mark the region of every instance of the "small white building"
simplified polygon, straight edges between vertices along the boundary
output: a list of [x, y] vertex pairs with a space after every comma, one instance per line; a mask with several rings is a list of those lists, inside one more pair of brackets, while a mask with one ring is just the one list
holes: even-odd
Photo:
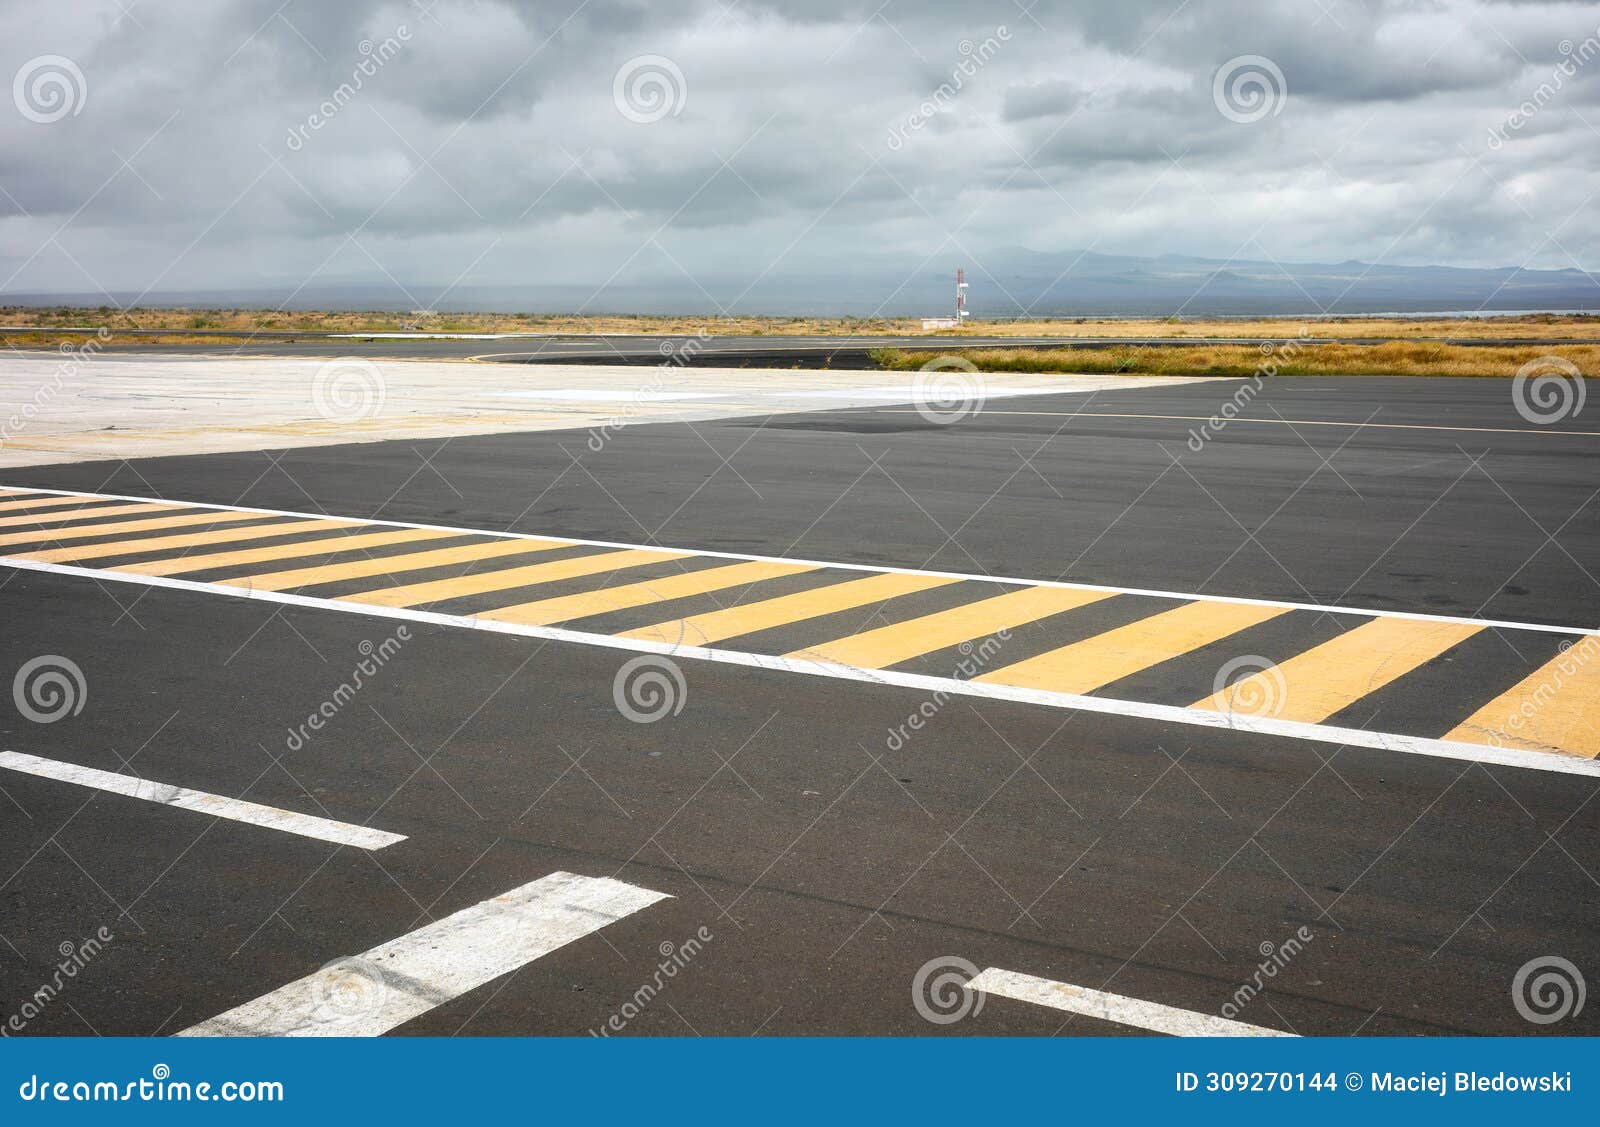
[[968, 285], [965, 279], [964, 268], [957, 268], [956, 275], [954, 313], [953, 317], [922, 318], [922, 327], [924, 331], [943, 329], [959, 328], [970, 315], [966, 308], [966, 292]]

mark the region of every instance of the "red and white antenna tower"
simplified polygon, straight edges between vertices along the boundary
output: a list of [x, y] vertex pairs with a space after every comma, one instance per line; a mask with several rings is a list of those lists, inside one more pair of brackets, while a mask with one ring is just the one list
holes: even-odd
[[971, 315], [966, 308], [966, 292], [968, 285], [966, 281], [963, 268], [958, 267], [956, 273], [955, 308], [955, 319], [958, 328], [964, 319]]

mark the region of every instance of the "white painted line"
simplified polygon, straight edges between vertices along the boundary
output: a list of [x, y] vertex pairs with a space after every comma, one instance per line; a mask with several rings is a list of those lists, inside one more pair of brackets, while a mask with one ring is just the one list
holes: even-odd
[[[1388, 429], [1477, 433], [1501, 433], [1541, 436], [1600, 437], [1600, 432], [1590, 431], [1555, 430], [1541, 427], [1506, 428], [1496, 427], [1460, 427], [1418, 424], [1384, 424], [1365, 422], [1294, 419], [1246, 419], [1235, 416], [1230, 422], [1241, 422], [1258, 425], [1303, 426], [1318, 426], [1363, 429]], [[1073, 412], [1005, 410], [993, 409], [982, 413], [999, 415], [1167, 420], [1172, 421], [1208, 421], [1216, 416], [1178, 415], [1089, 411]], [[877, 413], [915, 414], [920, 412], [910, 409], [888, 408]]]
[[[783, 398], [827, 400], [844, 398], [932, 403], [942, 403], [941, 393], [931, 386], [925, 390], [913, 387], [894, 386], [852, 388], [844, 391], [826, 390], [810, 390], [786, 392]], [[1000, 388], [992, 397], [999, 398], [1071, 393], [1077, 389], [1042, 386]]]
[[496, 340], [513, 339], [520, 336], [543, 336], [541, 334], [424, 332], [413, 333], [391, 332], [375, 332], [369, 333], [348, 332], [328, 334], [325, 339], [355, 339], [368, 340], [385, 339], [408, 340]]
[[1113, 1023], [1181, 1037], [1292, 1037], [1297, 1035], [1232, 1020], [1006, 970], [989, 967], [967, 983], [967, 989], [1036, 1004]]
[[670, 896], [614, 880], [556, 872], [372, 949], [359, 956], [330, 963], [320, 971], [179, 1033], [183, 1036], [379, 1036], [490, 981]]
[[0, 558], [0, 566], [207, 594], [542, 639], [896, 687], [1024, 703], [1218, 729], [1558, 773], [1600, 777], [1600, 761], [1559, 754], [1520, 750], [1168, 705], [1062, 693], [885, 670], [865, 670], [833, 663], [610, 636], [544, 626], [532, 626], [428, 611], [345, 602], [283, 592], [249, 590], [175, 578], [108, 571], [35, 561]]
[[490, 392], [493, 397], [574, 402], [669, 402], [731, 398], [723, 393], [707, 392], [675, 392], [644, 389], [638, 391], [574, 388], [522, 389]]
[[338, 844], [374, 850], [406, 840], [405, 836], [148, 780], [6, 750], [0, 752], [0, 767], [33, 775]]
[[[836, 562], [714, 551], [657, 544], [650, 545], [561, 537], [564, 542], [576, 545], [607, 548], [679, 551], [704, 558], [787, 563], [876, 574], [928, 575], [981, 583], [1058, 588], [1204, 602], [1269, 607], [1365, 617], [1470, 625], [1491, 629], [1518, 630], [1574, 636], [1600, 636], [1600, 628], [1566, 626], [1309, 603], [1114, 586]], [[328, 520], [332, 514], [212, 504], [155, 498], [26, 487], [31, 493], [139, 502], [155, 502], [186, 508], [252, 513], [316, 520]], [[550, 534], [530, 534], [352, 517], [337, 517], [371, 526], [430, 530], [502, 539], [549, 540]], [[0, 555], [0, 566], [19, 566], [23, 564]], [[113, 573], [96, 571], [96, 577], [117, 578]]]

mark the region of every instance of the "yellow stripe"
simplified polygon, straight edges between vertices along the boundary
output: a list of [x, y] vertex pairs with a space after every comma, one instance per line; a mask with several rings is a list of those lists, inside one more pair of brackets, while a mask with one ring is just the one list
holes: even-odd
[[1064, 693], [1084, 694], [1159, 663], [1194, 650], [1284, 613], [1286, 609], [1210, 602], [1196, 602], [1181, 606], [978, 676], [975, 680]]
[[379, 590], [341, 597], [341, 601], [396, 607], [408, 607], [466, 596], [635, 567], [685, 557], [691, 553], [634, 549], [601, 553], [515, 568]]
[[38, 496], [20, 500], [0, 502], [0, 511], [9, 511], [58, 507], [65, 505], [85, 505], [99, 499], [74, 496], [67, 497], [45, 496]]
[[251, 575], [219, 581], [222, 585], [246, 587], [256, 590], [275, 591], [379, 575], [389, 576], [405, 572], [512, 555], [546, 551], [571, 545], [561, 540], [496, 540], [443, 549]]
[[940, 612], [878, 628], [790, 653], [789, 657], [832, 662], [857, 668], [880, 669], [925, 654], [1111, 597], [1109, 593], [1062, 588], [1040, 587], [1021, 589]]
[[820, 565], [755, 561], [699, 570], [664, 578], [520, 604], [477, 614], [478, 618], [532, 625], [556, 623], [664, 601], [712, 592], [776, 577], [814, 570]]
[[1600, 754], [1600, 638], [1589, 636], [1477, 711], [1442, 738], [1448, 740], [1593, 758]]
[[[359, 535], [344, 535], [252, 549], [212, 553], [117, 566], [113, 570], [146, 575], [173, 575], [215, 568], [230, 567], [291, 558], [308, 558], [395, 544], [448, 537], [456, 533], [428, 530], [403, 529]], [[295, 531], [319, 531], [325, 528], [348, 526], [345, 522], [313, 521], [294, 526], [267, 526], [283, 528], [277, 535]], [[272, 535], [264, 530], [251, 529], [252, 534]], [[229, 540], [224, 534], [211, 533], [206, 535]]]
[[952, 583], [955, 579], [937, 576], [885, 573], [780, 597], [669, 621], [622, 633], [618, 637], [699, 645], [833, 613]]
[[211, 523], [224, 523], [239, 520], [262, 519], [262, 514], [252, 512], [206, 511], [201, 513], [145, 520], [122, 521], [60, 529], [31, 531], [0, 536], [0, 546], [25, 543], [50, 542], [99, 536], [108, 534], [133, 533], [173, 527], [180, 527]]
[[[12, 558], [50, 562], [78, 561], [112, 556], [142, 554], [221, 542], [228, 542], [286, 535], [301, 531], [320, 531], [333, 528], [350, 526], [350, 521], [326, 520], [286, 522], [241, 528], [237, 527], [197, 533], [120, 540], [104, 544], [81, 545], [16, 554]], [[115, 570], [137, 570], [132, 565]]]
[[1379, 618], [1355, 628], [1267, 670], [1254, 674], [1196, 703], [1192, 707], [1229, 712], [1231, 699], [1270, 701], [1259, 714], [1281, 719], [1318, 723], [1441, 654], [1480, 631], [1482, 627], [1450, 623], [1426, 623], [1414, 620]]
[[107, 505], [39, 515], [25, 514], [0, 518], [0, 527], [31, 525], [57, 524], [116, 515], [173, 510], [177, 506], [155, 503]]

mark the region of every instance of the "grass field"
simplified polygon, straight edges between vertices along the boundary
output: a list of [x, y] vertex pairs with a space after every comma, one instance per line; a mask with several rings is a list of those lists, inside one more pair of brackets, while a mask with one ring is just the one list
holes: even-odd
[[91, 335], [39, 329], [12, 330], [0, 329], [0, 348], [22, 349], [72, 349], [89, 346], [94, 350], [114, 351], [120, 345], [136, 344], [144, 347], [161, 344], [190, 345], [201, 343], [221, 347], [239, 344], [259, 343], [263, 338], [247, 333], [199, 337], [175, 331], [170, 333], [142, 334], [136, 338], [125, 336], [118, 338], [114, 332], [102, 339]]
[[[389, 312], [287, 312], [233, 309], [149, 309], [0, 307], [0, 326], [46, 332], [67, 327], [174, 331], [174, 342], [186, 332], [228, 333], [246, 339], [255, 334], [297, 331], [366, 332], [481, 332], [681, 334], [703, 331], [717, 335], [827, 336], [923, 334], [918, 319], [846, 318], [571, 316], [528, 314], [445, 313], [420, 317]], [[958, 342], [963, 336], [1156, 337], [1187, 338], [1230, 337], [1338, 337], [1359, 336], [1389, 338], [1535, 336], [1600, 341], [1600, 316], [1539, 315], [1520, 317], [1470, 318], [1360, 318], [1216, 320], [1174, 318], [1135, 320], [1062, 318], [1021, 322], [977, 321], [965, 328], [926, 334]], [[24, 346], [19, 333], [0, 331], [0, 337], [22, 347], [72, 340], [69, 334], [33, 338]]]
[[1534, 337], [1600, 341], [1600, 315], [1567, 315], [1543, 314], [1513, 317], [1471, 318], [1320, 318], [1316, 319], [1268, 318], [1229, 320], [1172, 318], [1132, 320], [1110, 319], [1064, 319], [1017, 322], [980, 322], [960, 331], [942, 331], [930, 335], [959, 339], [962, 335], [1165, 338], [1260, 337], [1366, 337], [1400, 339], [1425, 338], [1481, 339], [1488, 337]]
[[[1285, 345], [1265, 354], [1258, 346], [1228, 345], [1171, 347], [1151, 346], [1063, 349], [958, 349], [946, 354], [971, 363], [977, 370], [998, 372], [1249, 376], [1258, 375], [1418, 375], [1478, 377], [1511, 377], [1526, 363], [1555, 356], [1572, 362], [1585, 377], [1600, 376], [1600, 344], [1507, 347], [1450, 345], [1424, 342], [1398, 341], [1374, 345]], [[886, 348], [873, 351], [872, 358], [884, 368], [913, 371], [931, 362], [928, 353]]]

